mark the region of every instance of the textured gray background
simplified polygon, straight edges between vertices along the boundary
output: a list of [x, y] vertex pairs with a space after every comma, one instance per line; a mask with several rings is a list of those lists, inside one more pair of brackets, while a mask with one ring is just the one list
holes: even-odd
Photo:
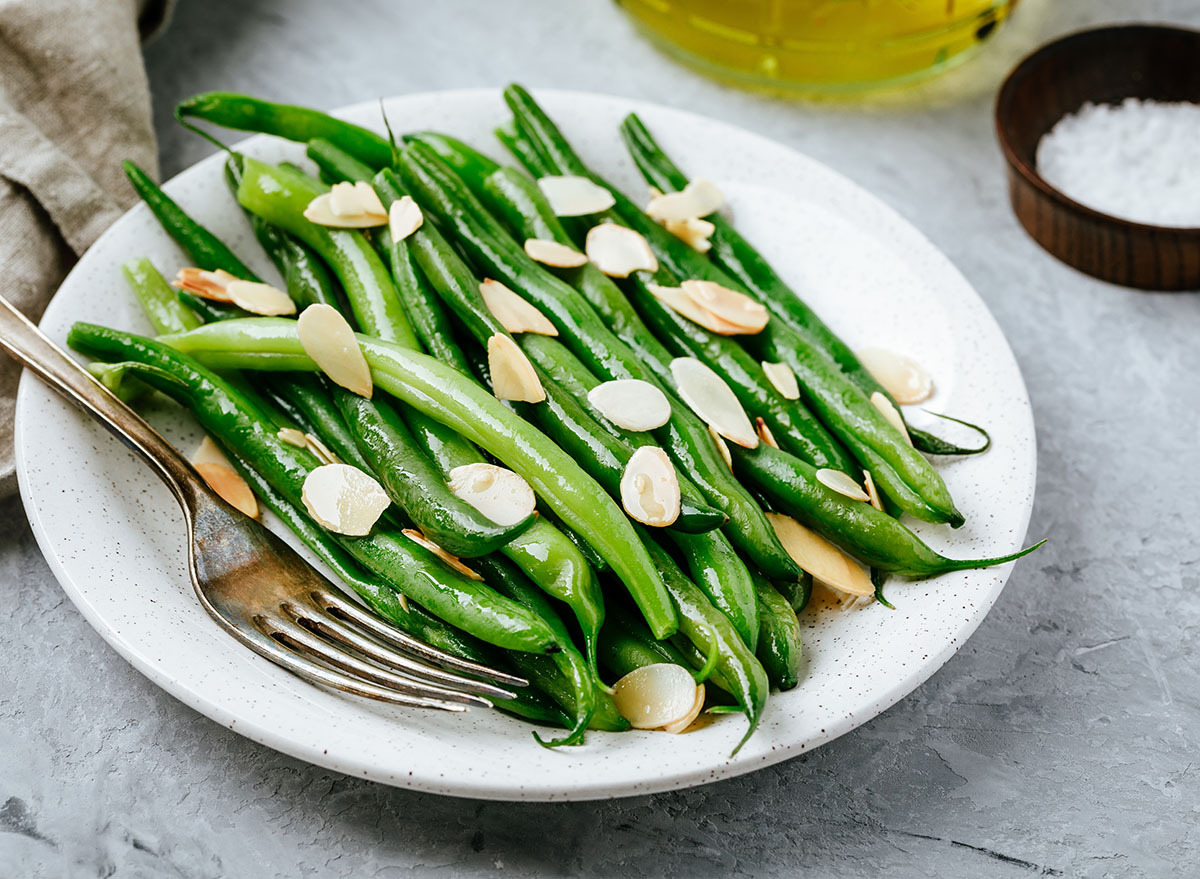
[[1053, 542], [1019, 567], [993, 612], [958, 656], [924, 686], [883, 715], [813, 754], [751, 775], [690, 791], [591, 805], [514, 805], [447, 799], [395, 790], [316, 769], [241, 738], [173, 700], [120, 660], [66, 602], [35, 546], [18, 501], [0, 504], [0, 876], [232, 877], [541, 874], [907, 876], [1195, 876], [1200, 868], [1200, 624], [1197, 455], [1200, 304], [1193, 296], [1139, 294], [1095, 283], [1050, 260], [1025, 237], [1008, 211], [989, 114], [998, 77], [1023, 50], [1067, 29], [1133, 17], [1200, 25], [1196, 0], [1032, 0], [987, 57], [912, 101], [882, 101], [868, 108], [806, 106], [733, 92], [679, 68], [639, 40], [607, 2], [268, 2], [184, 0], [171, 31], [147, 51], [166, 173], [173, 174], [209, 150], [171, 125], [170, 106], [193, 91], [226, 87], [331, 107], [383, 94], [507, 82], [586, 89], [661, 101], [736, 122], [804, 150], [873, 190], [923, 229], [973, 281], [1007, 332], [1030, 386], [1039, 433], [1039, 490], [1030, 534]]

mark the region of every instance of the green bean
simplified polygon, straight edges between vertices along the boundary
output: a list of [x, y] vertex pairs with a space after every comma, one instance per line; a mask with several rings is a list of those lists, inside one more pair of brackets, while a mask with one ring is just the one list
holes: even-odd
[[553, 656], [562, 676], [571, 683], [574, 690], [575, 713], [574, 722], [566, 738], [546, 742], [534, 733], [536, 740], [545, 747], [580, 744], [596, 708], [596, 683], [584, 658], [575, 647], [564, 624], [543, 593], [535, 588], [516, 567], [494, 555], [474, 560], [474, 564], [499, 593], [532, 611], [549, 625], [556, 637], [561, 650]]
[[224, 270], [246, 280], [257, 281], [261, 280], [228, 249], [226, 245], [188, 216], [179, 205], [163, 192], [145, 172], [132, 162], [126, 161], [122, 165], [128, 179], [137, 193], [159, 220], [163, 227], [185, 251], [198, 268], [211, 271]]
[[349, 182], [370, 181], [375, 173], [375, 169], [363, 163], [325, 138], [316, 138], [307, 143], [306, 154], [318, 167], [322, 174], [338, 182]]
[[759, 599], [759, 617], [760, 631], [756, 655], [763, 666], [771, 683], [780, 690], [790, 690], [798, 685], [803, 656], [800, 626], [795, 612], [787, 599], [760, 575], [755, 575], [755, 585]]
[[270, 102], [240, 94], [225, 92], [209, 92], [190, 97], [176, 105], [175, 114], [178, 119], [198, 118], [227, 128], [264, 133], [303, 143], [319, 138], [325, 139], [373, 168], [381, 168], [391, 163], [392, 149], [388, 141], [372, 131], [309, 108]]
[[762, 666], [724, 615], [714, 608], [700, 589], [681, 572], [669, 554], [647, 536], [646, 542], [679, 613], [680, 630], [705, 657], [716, 651], [718, 657], [716, 668], [747, 716], [749, 729], [734, 750], [735, 755], [757, 728], [769, 691], [769, 682]]
[[194, 328], [203, 322], [177, 299], [175, 292], [147, 258], [131, 259], [122, 265], [123, 273], [156, 334]]
[[1045, 540], [1017, 552], [993, 558], [958, 560], [945, 558], [930, 548], [903, 524], [866, 503], [854, 500], [826, 486], [816, 478], [816, 470], [804, 462], [763, 444], [753, 451], [738, 448], [733, 451], [736, 470], [802, 523], [874, 568], [912, 578], [935, 576], [946, 572], [990, 567], [1019, 559], [1040, 547]]

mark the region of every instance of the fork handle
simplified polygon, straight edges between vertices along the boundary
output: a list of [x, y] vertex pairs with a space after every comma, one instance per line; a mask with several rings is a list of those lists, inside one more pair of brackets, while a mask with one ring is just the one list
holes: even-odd
[[0, 346], [57, 392], [95, 418], [126, 445], [141, 456], [187, 509], [193, 509], [198, 498], [212, 495], [191, 465], [153, 428], [54, 343], [5, 298], [0, 295]]

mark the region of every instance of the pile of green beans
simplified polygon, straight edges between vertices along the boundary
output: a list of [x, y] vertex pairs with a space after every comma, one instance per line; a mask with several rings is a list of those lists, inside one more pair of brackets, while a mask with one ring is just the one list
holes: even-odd
[[[568, 730], [547, 746], [582, 743], [586, 730], [626, 731], [607, 683], [648, 664], [677, 663], [707, 684], [711, 712], [743, 712], [749, 724], [734, 753], [756, 730], [772, 690], [796, 688], [804, 675], [799, 611], [807, 604], [813, 580], [777, 538], [766, 511], [786, 513], [871, 569], [878, 585], [887, 574], [916, 578], [1013, 561], [1037, 547], [991, 559], [950, 560], [932, 550], [891, 513], [956, 526], [964, 521], [939, 474], [921, 454], [973, 453], [911, 428], [915, 450], [869, 400], [880, 384], [723, 216], [713, 215], [712, 251], [704, 255], [674, 236], [588, 167], [526, 90], [511, 85], [503, 94], [514, 118], [496, 134], [525, 170], [505, 166], [464, 142], [437, 132], [411, 132], [400, 142], [314, 110], [221, 91], [198, 95], [178, 105], [178, 119], [276, 135], [302, 144], [316, 171], [230, 153], [224, 176], [298, 311], [315, 304], [337, 308], [354, 330], [377, 392], [367, 400], [326, 379], [301, 343], [295, 319], [256, 317], [223, 303], [172, 290], [149, 260], [131, 260], [123, 270], [158, 339], [82, 323], [68, 337], [108, 385], [123, 392], [152, 388], [180, 401], [219, 444], [256, 495], [375, 613], [437, 647], [526, 676], [530, 685], [496, 707], [534, 723]], [[318, 457], [279, 438], [281, 427], [310, 433], [342, 461], [374, 476], [393, 503], [367, 536], [350, 538], [323, 528], [307, 514], [300, 492]], [[670, 366], [675, 357], [697, 357], [725, 381], [751, 418], [760, 418], [778, 444], [722, 451], [706, 423], [681, 401]], [[599, 222], [615, 222], [641, 233], [658, 257], [659, 269], [614, 280], [592, 264], [553, 269], [531, 259], [523, 244], [534, 237], [582, 251], [587, 231]], [[753, 336], [719, 336], [684, 318], [653, 295], [651, 285], [677, 286], [685, 279], [711, 280], [763, 302], [771, 315], [766, 329]], [[135, 165], [125, 164], [132, 185], [195, 267], [254, 282], [263, 280], [213, 232], [201, 226]], [[319, 225], [303, 216], [312, 201], [342, 182], [371, 185], [386, 210], [403, 197], [416, 200], [425, 222], [400, 241], [383, 225], [363, 230]], [[680, 515], [661, 530], [634, 523], [621, 508], [621, 483], [630, 458], [647, 446], [661, 446], [677, 471]], [[534, 489], [539, 512], [502, 527], [457, 497], [447, 485], [454, 468], [491, 461], [509, 467]], [[637, 378], [659, 389], [672, 406], [668, 423], [649, 433], [621, 429], [588, 396], [603, 381]], [[485, 351], [496, 334], [513, 339], [546, 391], [540, 403], [505, 403], [493, 396]], [[614, 208], [586, 217], [557, 217], [535, 181], [549, 175], [582, 175], [613, 192]], [[542, 312], [557, 336], [510, 333], [485, 304], [479, 285], [487, 277], [501, 282]], [[620, 131], [648, 183], [675, 192], [689, 182], [632, 115]], [[818, 477], [822, 469], [873, 474], [888, 512], [837, 493]], [[786, 362], [797, 375], [802, 398], [788, 400], [765, 378], [762, 360]], [[412, 526], [483, 578], [473, 579], [399, 532]]]

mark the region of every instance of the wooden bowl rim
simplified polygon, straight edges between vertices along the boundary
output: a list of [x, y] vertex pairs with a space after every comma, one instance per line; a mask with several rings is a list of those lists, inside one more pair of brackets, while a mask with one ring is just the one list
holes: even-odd
[[1086, 41], [1102, 34], [1123, 33], [1127, 35], [1172, 32], [1192, 35], [1200, 42], [1200, 30], [1169, 25], [1137, 24], [1124, 24], [1075, 31], [1058, 38], [1036, 49], [1019, 62], [1006, 78], [998, 94], [994, 110], [994, 122], [1002, 151], [1009, 166], [1043, 195], [1055, 202], [1063, 209], [1134, 232], [1151, 232], [1195, 239], [1200, 243], [1200, 226], [1163, 226], [1130, 220], [1103, 212], [1075, 200], [1047, 182], [1038, 172], [1035, 166], [1018, 154], [1011, 141], [1012, 121], [1012, 97], [1017, 85], [1050, 56], [1065, 52]]

